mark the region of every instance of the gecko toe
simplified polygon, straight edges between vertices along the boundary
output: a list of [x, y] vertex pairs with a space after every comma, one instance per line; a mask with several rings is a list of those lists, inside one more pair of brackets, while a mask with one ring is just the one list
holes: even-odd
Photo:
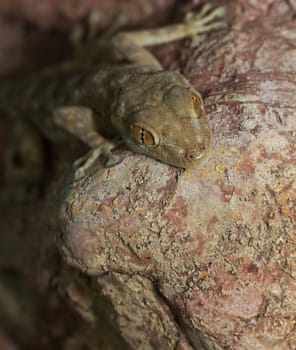
[[122, 161], [122, 158], [116, 155], [115, 155], [110, 152], [110, 154], [108, 154], [106, 159], [105, 166], [106, 168], [110, 168], [116, 166], [118, 164]]
[[90, 151], [85, 155], [80, 158], [74, 162], [74, 167], [75, 171], [74, 176], [74, 180], [79, 180], [87, 175], [90, 169], [98, 158], [102, 156], [104, 159], [104, 167], [108, 168], [112, 167], [116, 165], [122, 161], [121, 157], [118, 156], [112, 153], [112, 149], [120, 143], [118, 142], [109, 142], [104, 144], [104, 145]]

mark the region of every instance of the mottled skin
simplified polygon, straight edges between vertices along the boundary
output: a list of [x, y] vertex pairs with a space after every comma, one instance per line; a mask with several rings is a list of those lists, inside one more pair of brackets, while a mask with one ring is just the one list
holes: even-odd
[[210, 23], [215, 17], [223, 15], [223, 8], [213, 9], [207, 4], [198, 14], [191, 15], [185, 23], [159, 29], [134, 32], [122, 32], [110, 38], [94, 42], [89, 50], [85, 48], [78, 53], [76, 61], [66, 63], [58, 67], [45, 70], [33, 76], [17, 81], [4, 81], [0, 87], [0, 109], [12, 115], [23, 116], [31, 121], [52, 142], [67, 142], [73, 136], [86, 143], [92, 149], [89, 154], [76, 162], [76, 177], [80, 178], [99, 155], [105, 155], [108, 159], [107, 165], [114, 165], [119, 160], [110, 151], [122, 141], [133, 151], [147, 155], [169, 164], [184, 168], [198, 165], [207, 155], [211, 145], [211, 135], [201, 96], [182, 75], [176, 72], [164, 71], [158, 61], [142, 46], [165, 42], [187, 36], [192, 36], [223, 26], [222, 20]]

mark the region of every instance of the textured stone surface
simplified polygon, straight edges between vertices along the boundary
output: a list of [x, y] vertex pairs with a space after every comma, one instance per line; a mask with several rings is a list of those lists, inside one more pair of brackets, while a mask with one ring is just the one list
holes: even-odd
[[[227, 1], [229, 28], [211, 34], [198, 48], [190, 49], [187, 40], [151, 49], [166, 67], [180, 70], [203, 95], [214, 136], [214, 149], [208, 160], [198, 168], [186, 172], [119, 148], [123, 161], [112, 169], [103, 169], [98, 160], [87, 178], [71, 183], [71, 163], [79, 153], [75, 147], [61, 153], [59, 147], [51, 148], [45, 194], [40, 200], [22, 207], [1, 205], [0, 304], [1, 327], [22, 347], [76, 349], [86, 346], [92, 349], [116, 349], [122, 338], [134, 349], [259, 349], [292, 350], [296, 348], [295, 252], [296, 194], [295, 188], [296, 72], [296, 24], [290, 5], [294, 2], [270, 0]], [[66, 28], [83, 16], [96, 3], [104, 12], [106, 21], [115, 13], [115, 3], [127, 7], [135, 20], [149, 16], [169, 5], [170, 1], [140, 1], [76, 2], [43, 1], [30, 7], [30, 1], [1, 1], [0, 12], [45, 28]], [[28, 61], [32, 66], [27, 44], [31, 40], [35, 43], [44, 38], [6, 19], [0, 25], [7, 29], [1, 37], [1, 71], [6, 72]], [[18, 311], [19, 288], [8, 289], [4, 277], [13, 270], [29, 291], [21, 293], [25, 301], [27, 317], [15, 321], [14, 309], [5, 309], [7, 294]], [[82, 276], [65, 267], [54, 250], [53, 237], [57, 237], [57, 243], [66, 261], [82, 271]], [[195, 6], [189, 1], [176, 3], [176, 18]], [[0, 142], [4, 149], [8, 138], [7, 125], [0, 119]], [[55, 224], [55, 215], [59, 208], [59, 222]], [[60, 209], [57, 197], [63, 198]], [[43, 53], [36, 50], [36, 59]], [[62, 178], [68, 170], [68, 180]], [[3, 335], [6, 344], [11, 341]], [[34, 310], [37, 305], [39, 319]]]
[[[97, 279], [104, 292], [113, 301], [123, 335], [133, 348], [153, 348], [153, 344], [161, 348], [172, 349], [178, 346], [211, 349], [289, 349], [295, 347], [295, 163], [295, 105], [295, 54], [296, 23], [290, 16], [286, 2], [258, 1], [251, 5], [244, 2], [232, 3], [229, 9], [231, 28], [213, 34], [195, 50], [187, 48], [182, 52], [181, 69], [206, 98], [205, 102], [215, 139], [211, 157], [199, 168], [184, 172], [139, 155], [123, 153], [124, 161], [112, 170], [97, 168], [92, 175], [80, 182], [70, 185], [61, 213], [63, 249], [67, 259], [84, 272], [101, 276]], [[158, 322], [166, 320], [169, 315], [172, 322], [164, 322], [160, 328]], [[169, 341], [164, 335], [173, 334]], [[155, 307], [156, 299], [160, 306]]]

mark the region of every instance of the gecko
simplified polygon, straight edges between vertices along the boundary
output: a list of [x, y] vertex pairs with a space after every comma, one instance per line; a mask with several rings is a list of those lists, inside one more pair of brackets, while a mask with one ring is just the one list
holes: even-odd
[[[82, 48], [76, 59], [17, 80], [2, 80], [0, 84], [0, 110], [10, 115], [29, 121], [30, 127], [24, 127], [20, 129], [37, 129], [51, 142], [66, 144], [75, 138], [85, 143], [91, 149], [86, 155], [74, 162], [75, 169], [74, 178], [79, 179], [84, 176], [89, 168], [99, 156], [105, 156], [107, 166], [117, 165], [119, 158], [111, 151], [123, 142], [131, 151], [141, 153], [165, 163], [182, 168], [189, 168], [200, 164], [207, 156], [211, 148], [211, 133], [202, 97], [183, 75], [176, 71], [164, 70], [160, 63], [146, 47], [188, 37], [194, 37], [223, 27], [225, 8], [205, 4], [199, 12], [189, 14], [184, 22], [154, 29], [133, 31], [121, 31], [103, 39], [97, 39], [92, 44]], [[31, 143], [25, 143], [21, 163], [27, 162], [36, 174], [31, 176], [39, 177], [34, 165], [44, 164], [40, 137], [33, 136]]]

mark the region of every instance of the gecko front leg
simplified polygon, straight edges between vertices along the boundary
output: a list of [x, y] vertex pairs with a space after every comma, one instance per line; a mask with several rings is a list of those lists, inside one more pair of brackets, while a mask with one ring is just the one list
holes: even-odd
[[[192, 12], [187, 15], [183, 23], [175, 24], [159, 28], [153, 29], [134, 31], [121, 32], [114, 37], [113, 41], [118, 49], [124, 52], [127, 59], [131, 57], [131, 61], [141, 63], [146, 63], [148, 54], [140, 50], [140, 47], [144, 47], [152, 45], [160, 44], [188, 37], [194, 38], [199, 35], [221, 28], [225, 27], [225, 22], [223, 18], [226, 12], [225, 7], [221, 6], [216, 8], [209, 4], [205, 4], [199, 12], [193, 13]], [[125, 49], [126, 45], [128, 49], [128, 42], [134, 50], [137, 46], [136, 54], [131, 55], [130, 50]]]
[[74, 166], [76, 168], [74, 176], [75, 180], [79, 179], [85, 175], [87, 170], [99, 156], [103, 155], [107, 159], [106, 164], [107, 167], [113, 166], [119, 162], [121, 159], [110, 151], [122, 143], [123, 142], [117, 140], [115, 141], [107, 140], [97, 132], [94, 120], [94, 113], [90, 108], [79, 106], [63, 106], [55, 109], [53, 113], [53, 119], [56, 125], [57, 125], [88, 145], [91, 149], [86, 155], [75, 161]]

